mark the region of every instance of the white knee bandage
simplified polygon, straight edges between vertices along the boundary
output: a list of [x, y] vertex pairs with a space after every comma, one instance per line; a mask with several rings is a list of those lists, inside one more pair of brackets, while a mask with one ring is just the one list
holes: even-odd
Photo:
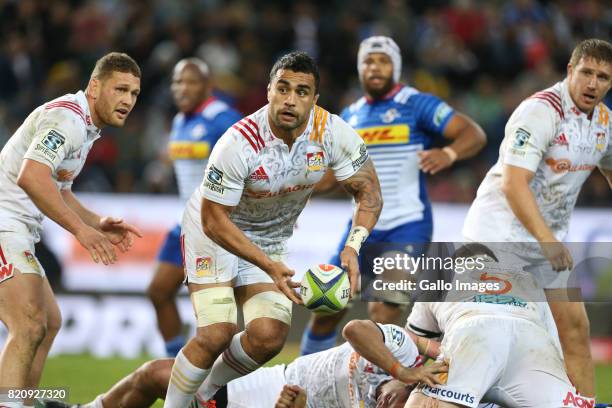
[[245, 326], [251, 321], [257, 318], [264, 317], [275, 319], [280, 321], [289, 325], [291, 324], [292, 308], [292, 302], [282, 293], [271, 291], [264, 291], [253, 296], [243, 304], [243, 310]]
[[230, 323], [237, 324], [237, 308], [233, 288], [231, 287], [215, 287], [200, 290], [191, 294], [191, 298], [197, 320], [198, 327], [203, 327], [217, 323]]

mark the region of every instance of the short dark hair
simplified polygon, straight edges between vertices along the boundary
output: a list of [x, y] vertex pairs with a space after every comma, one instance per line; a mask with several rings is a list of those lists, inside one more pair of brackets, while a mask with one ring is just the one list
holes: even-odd
[[136, 77], [141, 78], [141, 71], [137, 63], [128, 54], [116, 52], [111, 52], [98, 59], [92, 72], [91, 77], [101, 80], [105, 80], [114, 72], [130, 73]]
[[612, 45], [607, 41], [595, 38], [592, 38], [581, 41], [574, 49], [569, 62], [572, 66], [576, 66], [582, 58], [592, 58], [599, 62], [612, 63]]
[[313, 75], [315, 82], [315, 92], [318, 93], [320, 78], [319, 70], [317, 65], [313, 58], [306, 53], [301, 51], [294, 51], [279, 58], [273, 66], [270, 72], [270, 83], [273, 80], [279, 70], [290, 70], [296, 72], [304, 73]]

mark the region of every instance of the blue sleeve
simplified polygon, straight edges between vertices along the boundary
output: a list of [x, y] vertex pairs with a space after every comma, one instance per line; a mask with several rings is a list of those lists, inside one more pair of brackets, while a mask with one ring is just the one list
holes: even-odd
[[234, 109], [229, 109], [219, 113], [214, 120], [214, 130], [210, 136], [213, 144], [217, 142], [220, 137], [225, 133], [227, 129], [237, 122], [242, 119], [242, 115]]
[[411, 97], [410, 101], [413, 105], [413, 109], [419, 128], [441, 137], [447, 124], [456, 111], [441, 99], [431, 94], [421, 93]]

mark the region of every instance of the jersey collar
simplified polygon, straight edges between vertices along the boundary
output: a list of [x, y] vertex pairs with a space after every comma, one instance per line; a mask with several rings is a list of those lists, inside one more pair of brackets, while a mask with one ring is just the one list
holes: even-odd
[[189, 114], [190, 115], [200, 114], [205, 108], [217, 99], [217, 98], [211, 95], [206, 99], [199, 104], [194, 110], [194, 111]]
[[366, 95], [365, 96], [366, 101], [368, 104], [372, 104], [378, 101], [383, 101], [388, 100], [392, 98], [402, 89], [404, 85], [400, 83], [397, 83], [389, 92], [382, 97], [380, 98], [374, 99]]

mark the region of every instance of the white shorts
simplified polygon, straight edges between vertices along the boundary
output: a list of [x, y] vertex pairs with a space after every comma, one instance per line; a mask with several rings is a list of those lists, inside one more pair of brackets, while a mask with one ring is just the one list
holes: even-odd
[[285, 364], [268, 367], [262, 367], [247, 375], [234, 380], [228, 383], [227, 389], [228, 393], [228, 408], [270, 408], [274, 406], [286, 382], [285, 377]]
[[561, 355], [552, 338], [543, 327], [525, 319], [501, 315], [499, 316], [475, 316], [463, 318], [453, 325], [443, 339], [440, 359], [448, 362], [449, 368], [447, 384], [434, 387], [423, 386], [420, 392], [437, 399], [475, 408], [481, 400], [493, 402], [508, 408], [559, 408], [565, 406], [563, 402], [569, 393], [576, 393], [574, 388], [567, 377]]
[[35, 251], [34, 247], [35, 243], [34, 238], [30, 235], [24, 235], [23, 233], [11, 232], [0, 232], [0, 283], [13, 277], [15, 268], [22, 273], [36, 274], [42, 277], [46, 276], [43, 268], [35, 255]]
[[[269, 275], [258, 267], [240, 258], [221, 247], [204, 234], [200, 222], [192, 220], [187, 214], [183, 220], [181, 240], [181, 246], [183, 253], [185, 275], [186, 283], [207, 284], [232, 282], [232, 286], [236, 287], [258, 283], [274, 283]], [[283, 261], [286, 254], [268, 254], [273, 261]]]

